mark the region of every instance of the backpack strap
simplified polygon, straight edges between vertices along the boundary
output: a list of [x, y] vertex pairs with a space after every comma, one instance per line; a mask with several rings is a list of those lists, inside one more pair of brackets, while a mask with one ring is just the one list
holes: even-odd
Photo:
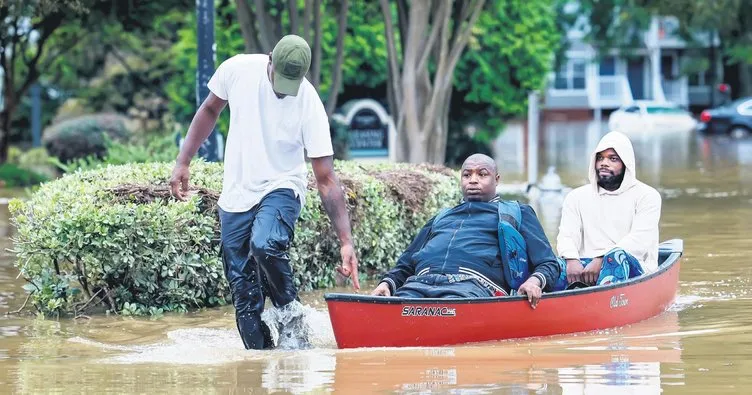
[[521, 211], [519, 203], [516, 201], [508, 201], [500, 200], [498, 207], [499, 220], [504, 221], [511, 224], [515, 229], [519, 230], [521, 222]]

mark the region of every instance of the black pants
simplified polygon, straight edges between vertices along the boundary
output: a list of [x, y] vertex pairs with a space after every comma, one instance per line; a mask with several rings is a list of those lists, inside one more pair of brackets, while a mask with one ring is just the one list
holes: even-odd
[[236, 312], [237, 327], [246, 349], [264, 349], [264, 338], [261, 319], [266, 296], [270, 297], [274, 306], [281, 307], [297, 299], [297, 291], [294, 285], [288, 250], [294, 236], [294, 228], [301, 209], [300, 202], [291, 189], [280, 189], [269, 193], [255, 206], [246, 212], [234, 213], [219, 210], [221, 227], [222, 256], [226, 278], [229, 283]]
[[403, 286], [396, 291], [394, 296], [398, 297], [413, 298], [460, 298], [489, 297], [493, 296], [490, 290], [482, 285], [476, 280], [468, 280], [456, 282], [450, 282], [446, 276], [433, 274], [418, 276], [412, 276], [407, 279]]

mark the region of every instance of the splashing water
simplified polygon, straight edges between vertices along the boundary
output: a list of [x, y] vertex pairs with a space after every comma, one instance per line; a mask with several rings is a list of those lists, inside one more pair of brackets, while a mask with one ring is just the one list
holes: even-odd
[[[263, 359], [272, 354], [276, 355], [277, 351], [245, 350], [235, 328], [219, 329], [198, 327], [172, 330], [166, 333], [167, 339], [156, 343], [143, 345], [121, 345], [104, 343], [81, 337], [70, 338], [71, 342], [93, 347], [120, 354], [104, 360], [105, 363], [124, 364], [155, 363], [182, 364], [220, 364], [248, 360]], [[270, 327], [273, 339], [279, 352], [293, 351], [297, 354], [304, 348], [323, 350], [337, 349], [328, 313], [294, 301], [284, 309], [268, 308], [262, 315], [262, 320]], [[282, 324], [292, 322], [294, 325], [286, 327]], [[282, 336], [280, 340], [280, 324]], [[289, 337], [283, 336], [290, 333]]]
[[330, 321], [327, 313], [302, 304], [296, 300], [281, 308], [266, 309], [262, 315], [262, 319], [270, 329], [273, 342], [277, 348], [290, 350], [312, 348], [322, 348], [334, 346], [335, 341]]

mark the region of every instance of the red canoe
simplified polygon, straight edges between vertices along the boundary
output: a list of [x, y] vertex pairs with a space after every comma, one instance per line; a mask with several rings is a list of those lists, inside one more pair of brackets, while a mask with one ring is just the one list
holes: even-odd
[[535, 310], [531, 308], [526, 298], [522, 296], [495, 298], [453, 299], [418, 299], [330, 293], [325, 295], [335, 337], [339, 348], [437, 346], [571, 333], [616, 327], [638, 322], [657, 315], [669, 308], [676, 297], [683, 244], [682, 240], [671, 240], [660, 244], [659, 267], [656, 272], [621, 283], [545, 294]]

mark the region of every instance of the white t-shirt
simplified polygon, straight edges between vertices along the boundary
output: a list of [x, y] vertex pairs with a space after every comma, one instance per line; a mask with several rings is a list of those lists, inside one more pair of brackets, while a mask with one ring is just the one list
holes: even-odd
[[322, 103], [315, 89], [308, 80], [304, 80], [296, 97], [288, 96], [280, 100], [275, 94], [267, 73], [268, 55], [258, 54], [240, 54], [226, 60], [219, 66], [207, 85], [213, 94], [228, 102], [231, 116], [225, 152], [223, 186], [218, 204], [221, 209], [228, 212], [243, 212], [252, 208], [267, 194], [276, 189], [291, 188], [304, 205], [307, 182], [307, 171], [304, 155], [304, 147], [310, 159], [333, 155], [328, 118]]

